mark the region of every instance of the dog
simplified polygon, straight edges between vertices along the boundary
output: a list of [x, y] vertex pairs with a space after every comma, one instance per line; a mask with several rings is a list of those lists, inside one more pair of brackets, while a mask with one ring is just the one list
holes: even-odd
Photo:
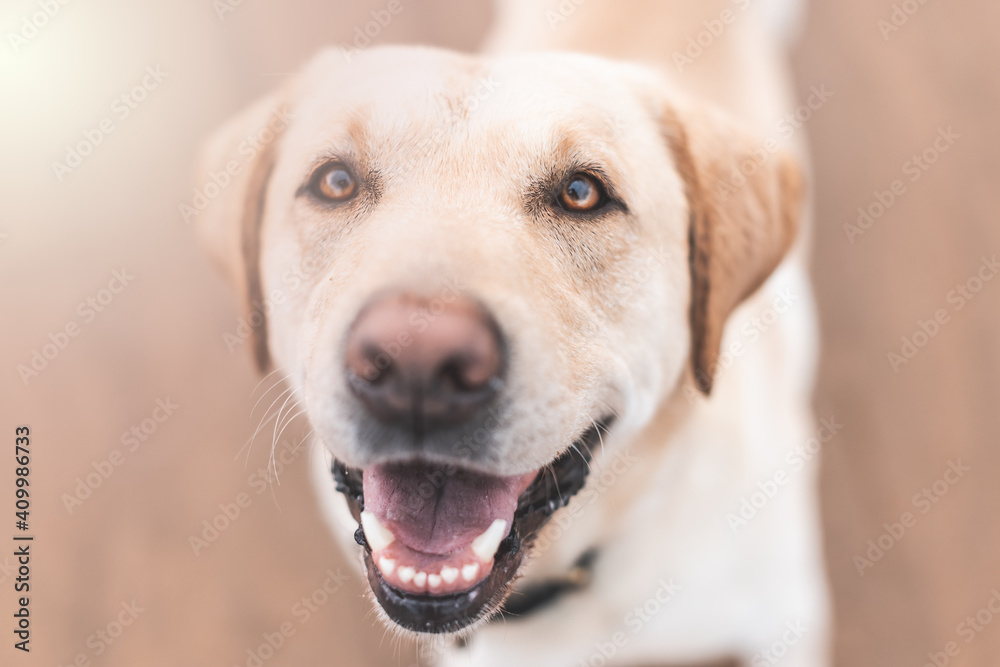
[[[311, 463], [324, 509], [347, 550], [358, 555], [376, 609], [389, 628], [433, 641], [434, 658], [444, 665], [671, 665], [737, 658], [742, 664], [827, 665], [828, 616], [815, 489], [814, 420], [809, 407], [816, 339], [802, 232], [807, 209], [801, 153], [794, 143], [767, 140], [763, 122], [782, 94], [766, 68], [758, 75], [767, 103], [741, 115], [736, 93], [719, 80], [690, 84], [643, 60], [641, 38], [594, 39], [625, 12], [637, 26], [669, 20], [669, 11], [695, 3], [569, 3], [575, 27], [527, 31], [558, 4], [506, 2], [486, 54], [473, 56], [425, 47], [377, 47], [348, 55], [336, 48], [318, 54], [302, 73], [222, 127], [205, 148], [201, 173], [229, 176], [198, 216], [198, 231], [211, 255], [236, 286], [250, 320], [253, 355], [260, 371], [280, 374], [308, 419], [316, 445]], [[748, 55], [745, 68], [767, 61]]]

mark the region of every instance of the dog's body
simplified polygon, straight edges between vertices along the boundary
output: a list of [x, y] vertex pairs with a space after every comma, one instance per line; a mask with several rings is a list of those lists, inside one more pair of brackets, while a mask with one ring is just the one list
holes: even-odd
[[[694, 411], [676, 419], [666, 410], [630, 446], [636, 464], [620, 474], [611, 469], [607, 490], [586, 497], [587, 508], [563, 528], [551, 525], [550, 551], [531, 564], [527, 580], [565, 573], [587, 545], [603, 545], [590, 590], [571, 596], [523, 621], [511, 617], [480, 632], [465, 651], [451, 652], [447, 665], [598, 665], [651, 665], [694, 664], [734, 656], [747, 664], [819, 667], [828, 664], [828, 605], [816, 492], [816, 462], [789, 452], [832, 436], [838, 427], [824, 428], [813, 419], [810, 406], [817, 341], [814, 307], [805, 261], [809, 224], [804, 225], [796, 246], [768, 282], [730, 317], [722, 347], [733, 352], [731, 368], [720, 370], [710, 400], [697, 399]], [[639, 0], [567, 3], [556, 0], [499, 0], [497, 25], [486, 45], [489, 51], [565, 49], [657, 64], [698, 96], [713, 100], [756, 128], [762, 138], [783, 138], [777, 126], [794, 105], [780, 47], [799, 22], [800, 1], [769, 2]], [[804, 157], [804, 137], [796, 133], [788, 146]], [[720, 15], [728, 10], [738, 17], [718, 34]], [[780, 488], [772, 481], [778, 471], [791, 471]], [[753, 505], [775, 488], [778, 493], [759, 509]], [[663, 603], [662, 582], [676, 587]], [[697, 42], [707, 30], [713, 41]], [[763, 323], [780, 309], [775, 322]]]
[[[221, 169], [249, 132], [269, 125], [274, 135], [200, 220], [202, 232], [259, 317], [254, 334], [258, 363], [279, 368], [322, 442], [314, 461], [320, 495], [348, 545], [358, 524], [368, 579], [387, 621], [418, 632], [453, 632], [474, 627], [466, 647], [447, 649], [440, 659], [453, 665], [645, 665], [737, 657], [751, 664], [826, 665], [827, 607], [815, 493], [815, 458], [806, 448], [819, 428], [809, 409], [816, 331], [801, 239], [792, 247], [801, 206], [790, 146], [768, 141], [789, 103], [778, 61], [749, 13], [703, 54], [707, 76], [667, 82], [645, 69], [584, 56], [548, 54], [479, 59], [420, 49], [380, 49], [345, 60], [337, 51], [322, 55], [289, 87], [254, 107], [220, 134], [207, 153], [207, 168]], [[574, 10], [553, 26], [544, 4], [508, 4], [490, 44], [493, 51], [554, 47], [664, 61], [711, 12], [702, 2], [563, 2]], [[488, 621], [510, 591], [563, 579], [587, 552], [595, 554], [588, 578], [521, 618]], [[688, 98], [688, 90], [715, 101], [756, 131], [756, 137]], [[448, 387], [420, 374], [450, 353]], [[610, 22], [672, 28], [644, 36], [615, 32]], [[342, 497], [333, 491], [330, 462], [336, 460]], [[433, 395], [455, 408], [430, 408], [423, 397]], [[562, 509], [576, 488], [558, 488], [586, 478], [586, 486]], [[420, 500], [427, 476], [431, 509]]]

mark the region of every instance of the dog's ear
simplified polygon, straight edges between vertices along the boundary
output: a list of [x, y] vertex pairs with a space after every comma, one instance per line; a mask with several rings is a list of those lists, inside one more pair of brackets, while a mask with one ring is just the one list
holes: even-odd
[[193, 214], [198, 232], [210, 255], [235, 285], [244, 305], [245, 318], [250, 327], [250, 344], [257, 366], [261, 372], [266, 372], [270, 366], [267, 338], [267, 324], [260, 273], [260, 230], [266, 202], [267, 188], [281, 137], [290, 120], [288, 109], [282, 104], [280, 95], [274, 95], [258, 101], [216, 132], [203, 150], [197, 171], [195, 203], [197, 211]]
[[765, 143], [738, 127], [722, 113], [712, 109], [698, 108], [683, 102], [668, 105], [663, 114], [662, 125], [677, 168], [684, 182], [690, 215], [689, 256], [692, 287], [690, 314], [692, 337], [692, 370], [699, 389], [707, 395], [711, 391], [726, 321], [734, 309], [761, 285], [778, 265], [794, 240], [802, 211], [802, 177], [797, 161], [774, 143]]

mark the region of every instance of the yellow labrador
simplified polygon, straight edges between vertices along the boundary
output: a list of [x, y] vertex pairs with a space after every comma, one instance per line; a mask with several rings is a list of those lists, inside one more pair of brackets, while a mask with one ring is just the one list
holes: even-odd
[[[788, 665], [824, 665], [825, 594], [818, 546], [811, 460], [775, 483], [775, 464], [813, 434], [808, 407], [812, 349], [809, 289], [797, 258], [781, 263], [792, 247], [804, 206], [801, 170], [784, 148], [761, 152], [761, 137], [652, 69], [589, 55], [559, 53], [470, 56], [426, 48], [394, 47], [349, 54], [333, 49], [317, 56], [302, 75], [222, 128], [205, 153], [204, 179], [226, 172], [230, 177], [197, 220], [207, 246], [238, 287], [253, 325], [253, 347], [260, 370], [281, 369], [315, 431], [317, 481], [334, 525], [346, 529], [345, 547], [357, 550], [383, 621], [406, 632], [467, 639], [437, 657], [456, 664], [499, 665], [660, 664], [734, 656], [756, 665], [777, 655]], [[761, 488], [767, 499], [749, 518], [741, 502]], [[777, 314], [744, 338], [745, 326], [768, 308]]]

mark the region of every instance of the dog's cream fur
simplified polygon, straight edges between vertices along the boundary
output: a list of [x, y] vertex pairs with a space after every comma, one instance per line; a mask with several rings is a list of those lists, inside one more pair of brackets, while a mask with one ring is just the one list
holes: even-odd
[[[551, 31], [541, 3], [508, 3], [489, 46], [496, 56], [473, 58], [434, 50], [385, 48], [357, 54], [349, 64], [337, 50], [323, 53], [290, 85], [254, 106], [220, 132], [206, 153], [206, 169], [218, 169], [237, 156], [239, 142], [269, 124], [274, 134], [200, 217], [200, 231], [253, 310], [267, 310], [266, 326], [255, 330], [255, 347], [261, 368], [276, 367], [287, 379], [324, 447], [314, 463], [325, 507], [344, 507], [331, 487], [328, 454], [359, 468], [377, 460], [360, 442], [355, 409], [342, 378], [344, 334], [361, 307], [379, 291], [404, 288], [433, 298], [459, 289], [482, 301], [512, 341], [507, 408], [487, 450], [470, 463], [494, 474], [519, 474], [545, 466], [596, 420], [613, 412], [619, 418], [596, 455], [587, 489], [546, 528], [523, 573], [527, 581], [565, 572], [584, 549], [600, 547], [593, 584], [526, 619], [480, 626], [466, 647], [445, 652], [446, 665], [598, 665], [602, 647], [615, 646], [613, 665], [662, 664], [737, 656], [749, 663], [763, 650], [787, 639], [781, 665], [819, 667], [826, 665], [827, 605], [816, 504], [814, 461], [797, 470], [746, 526], [732, 527], [741, 502], [784, 465], [784, 455], [816, 431], [809, 408], [816, 335], [801, 238], [789, 252], [801, 206], [794, 143], [769, 153], [746, 182], [721, 198], [717, 187], [770, 136], [789, 99], [778, 61], [756, 19], [748, 14], [704, 56], [703, 75], [666, 77], [646, 68], [589, 56], [560, 54], [510, 55], [515, 49], [567, 48], [670, 65], [668, 50], [723, 3], [585, 1]], [[524, 207], [524, 195], [537, 179], [582, 162], [600, 165], [629, 207], [596, 220], [578, 221]], [[323, 207], [300, 190], [318, 158], [350, 156], [370, 170], [368, 199], [340, 208]], [[743, 326], [777, 302], [782, 314], [749, 340]], [[613, 21], [639, 27], [631, 35], [615, 33]], [[647, 604], [657, 611], [638, 616], [628, 614]], [[705, 97], [739, 120], [698, 101]], [[355, 525], [342, 523], [348, 545]]]

